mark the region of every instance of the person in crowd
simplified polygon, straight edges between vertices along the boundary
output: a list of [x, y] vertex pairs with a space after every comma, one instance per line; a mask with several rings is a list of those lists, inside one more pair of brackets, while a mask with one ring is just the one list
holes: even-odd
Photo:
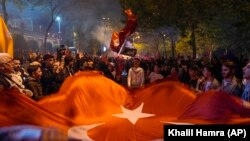
[[0, 92], [1, 92], [5, 90], [12, 90], [17, 91], [22, 94], [27, 95], [25, 96], [31, 97], [33, 94], [30, 90], [26, 89], [24, 85], [23, 85], [21, 81], [14, 72], [14, 64], [13, 59], [9, 54], [5, 53], [0, 53]]
[[190, 64], [189, 70], [189, 74], [190, 80], [188, 84], [190, 89], [196, 91], [197, 91], [199, 87], [199, 83], [197, 83], [199, 78], [200, 78], [199, 73], [199, 67], [197, 65], [193, 64], [191, 66]]
[[110, 65], [110, 63], [107, 58], [106, 56], [103, 56], [98, 63], [98, 67], [97, 65], [98, 70], [100, 70], [104, 76], [112, 80], [116, 80], [115, 79], [112, 73], [111, 72], [109, 67], [112, 67], [108, 65]]
[[27, 69], [28, 74], [29, 72], [29, 77], [27, 78], [26, 87], [32, 91], [33, 93], [32, 99], [37, 100], [41, 99], [43, 97], [42, 86], [40, 82], [41, 76], [42, 76], [42, 72], [40, 67], [42, 66], [38, 65], [33, 65], [31, 64]]
[[71, 76], [73, 76], [75, 72], [74, 71], [73, 69], [74, 65], [74, 61], [73, 57], [69, 56], [66, 56], [64, 59], [64, 66], [63, 70], [64, 78]]
[[136, 57], [134, 58], [133, 59], [133, 66], [129, 69], [128, 74], [127, 80], [127, 84], [129, 88], [140, 88], [144, 86], [145, 80], [145, 76], [143, 68], [140, 67], [140, 59]]
[[232, 61], [226, 61], [222, 63], [222, 74], [223, 78], [222, 83], [220, 89], [221, 90], [228, 93], [238, 97], [241, 97], [242, 91], [242, 84], [239, 84], [236, 79], [235, 76], [235, 63]]
[[41, 82], [43, 90], [43, 94], [45, 95], [49, 95], [53, 93], [55, 93], [59, 90], [60, 86], [61, 83], [63, 78], [58, 74], [62, 71], [63, 67], [62, 68], [59, 63], [59, 66], [55, 68], [54, 65], [55, 61], [53, 56], [49, 54], [45, 54], [43, 57], [43, 61], [42, 72]]
[[198, 89], [202, 91], [200, 92], [205, 92], [209, 90], [216, 90], [220, 88], [220, 84], [218, 80], [215, 77], [216, 72], [214, 66], [210, 64], [205, 64], [203, 70], [203, 77], [201, 77], [198, 81], [199, 84], [200, 82], [200, 89]]
[[154, 71], [149, 74], [148, 79], [149, 79], [149, 83], [151, 83], [157, 80], [163, 79], [164, 78], [162, 74], [160, 74], [160, 68], [156, 63], [154, 66]]
[[[65, 56], [63, 64], [60, 64], [59, 60], [58, 62], [57, 60], [54, 64], [54, 71], [59, 79], [57, 79], [60, 87], [64, 81], [67, 77], [73, 76], [75, 74], [74, 67], [74, 58], [70, 56]], [[60, 66], [63, 65], [63, 67]]]
[[21, 62], [19, 59], [15, 59], [13, 60], [14, 66], [14, 75], [15, 73], [21, 83], [24, 84], [26, 80], [26, 79], [28, 76], [29, 75], [23, 67], [22, 69]]
[[113, 62], [109, 62], [108, 65], [108, 69], [110, 73], [111, 74], [113, 74], [109, 77], [116, 82], [118, 82], [118, 80], [116, 78], [116, 73], [115, 64]]
[[174, 65], [171, 67], [171, 69], [170, 73], [167, 78], [170, 80], [175, 81], [179, 81], [178, 71], [179, 73], [178, 68], [178, 67]]
[[20, 60], [16, 59], [13, 59], [13, 67], [14, 71], [11, 73], [12, 77], [13, 80], [21, 86], [24, 87], [24, 82], [26, 78], [25, 76], [24, 78], [24, 75], [21, 71], [21, 65]]
[[244, 81], [243, 85], [244, 84], [243, 88], [243, 92], [241, 98], [242, 99], [246, 101], [250, 102], [250, 61], [245, 67], [244, 65], [243, 71], [243, 75]]
[[188, 62], [186, 61], [181, 61], [181, 64], [179, 70], [179, 74], [178, 72], [180, 82], [185, 83], [183, 84], [188, 84], [188, 83], [190, 80], [188, 69], [189, 69], [188, 64]]
[[66, 49], [65, 45], [60, 45], [60, 48], [57, 49], [57, 55], [56, 60], [60, 62], [63, 62], [66, 55]]
[[161, 73], [165, 79], [170, 73], [171, 71], [171, 66], [169, 64], [165, 63], [164, 63], [160, 66], [162, 66], [161, 69]]

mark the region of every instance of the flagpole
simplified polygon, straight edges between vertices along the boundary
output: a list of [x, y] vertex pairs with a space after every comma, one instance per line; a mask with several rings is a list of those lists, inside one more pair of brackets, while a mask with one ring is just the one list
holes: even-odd
[[118, 57], [119, 56], [123, 49], [123, 47], [124, 47], [127, 40], [125, 38], [125, 40], [120, 49], [118, 53]]

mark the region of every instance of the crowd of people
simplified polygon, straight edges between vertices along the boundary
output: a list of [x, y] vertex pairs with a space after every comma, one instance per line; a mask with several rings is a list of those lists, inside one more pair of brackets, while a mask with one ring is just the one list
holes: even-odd
[[96, 57], [89, 55], [81, 55], [77, 54], [74, 56], [63, 46], [61, 46], [56, 55], [47, 54], [43, 55], [38, 55], [34, 53], [26, 60], [11, 57], [11, 56], [6, 53], [0, 53], [0, 91], [6, 89], [10, 89], [18, 91], [27, 96], [35, 100], [38, 100], [45, 96], [56, 93], [66, 78], [72, 76], [78, 71], [97, 70], [101, 72], [105, 76], [119, 84], [131, 89], [137, 88], [141, 88], [151, 83], [155, 83], [157, 81], [177, 81], [185, 85], [196, 93], [201, 94], [206, 91], [213, 90], [223, 91], [227, 93], [238, 97], [246, 101], [250, 101], [250, 63], [248, 59], [233, 57], [229, 55], [226, 55], [219, 58], [213, 57], [214, 58], [204, 57], [197, 59], [193, 59], [190, 57], [179, 56], [175, 58], [169, 58], [161, 57], [156, 59], [152, 58], [146, 60], [138, 57], [134, 57], [130, 59], [125, 59], [120, 57], [114, 58], [100, 57]]

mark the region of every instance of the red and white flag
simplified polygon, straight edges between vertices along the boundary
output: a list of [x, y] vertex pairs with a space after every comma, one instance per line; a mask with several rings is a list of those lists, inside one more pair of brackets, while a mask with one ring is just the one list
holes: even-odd
[[250, 110], [244, 106], [241, 100], [227, 94], [211, 91], [198, 96], [185, 86], [177, 82], [167, 81], [160, 81], [156, 83], [148, 85], [143, 88], [131, 91], [109, 79], [104, 76], [99, 72], [79, 72], [75, 75], [66, 79], [58, 93], [46, 97], [37, 102], [20, 94], [7, 91], [0, 94], [0, 127], [5, 127], [17, 125], [33, 125], [45, 128], [53, 127], [61, 130], [67, 136], [69, 140], [100, 140], [113, 141], [122, 140], [120, 141], [135, 140], [154, 140], [163, 139], [163, 125], [169, 123], [180, 123], [203, 124], [221, 123], [226, 124], [239, 123], [250, 124]]
[[125, 9], [125, 13], [127, 16], [127, 21], [125, 26], [121, 31], [117, 32], [113, 32], [111, 39], [110, 47], [112, 50], [113, 51], [118, 53], [120, 50], [127, 37], [131, 35], [135, 30], [137, 26], [137, 17], [132, 13], [131, 9], [127, 9], [126, 11]]

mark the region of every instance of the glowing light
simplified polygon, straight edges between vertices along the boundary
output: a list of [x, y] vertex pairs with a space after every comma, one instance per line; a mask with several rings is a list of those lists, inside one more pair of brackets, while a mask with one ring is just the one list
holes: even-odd
[[56, 18], [56, 21], [58, 21], [58, 27], [59, 29], [58, 33], [61, 33], [60, 27], [61, 19], [58, 15]]
[[103, 52], [106, 52], [107, 49], [104, 45], [103, 50]]

